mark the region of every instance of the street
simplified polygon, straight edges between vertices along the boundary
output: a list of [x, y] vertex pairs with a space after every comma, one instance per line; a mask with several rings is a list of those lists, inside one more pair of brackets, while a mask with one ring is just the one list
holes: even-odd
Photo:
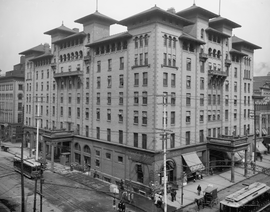
[[[45, 171], [44, 174], [45, 181], [43, 185], [43, 192], [44, 197], [42, 203], [43, 211], [60, 212], [85, 212], [114, 211], [112, 205], [113, 201], [113, 197], [99, 191], [98, 183], [92, 183], [91, 188], [75, 181], [72, 178], [76, 179], [77, 176], [75, 172], [66, 177], [50, 171]], [[1, 156], [0, 165], [0, 198], [1, 202], [8, 206], [11, 211], [20, 211], [21, 197], [21, 185], [20, 174], [14, 171], [12, 165], [12, 161], [13, 155], [5, 152], [0, 152]], [[25, 187], [26, 211], [33, 211], [34, 195], [34, 180], [26, 178], [24, 178]], [[126, 211], [135, 212], [140, 210], [127, 205]], [[40, 200], [38, 194], [37, 197], [36, 212], [40, 211]], [[39, 190], [39, 183], [38, 181], [38, 192]], [[116, 201], [118, 204], [119, 200]]]

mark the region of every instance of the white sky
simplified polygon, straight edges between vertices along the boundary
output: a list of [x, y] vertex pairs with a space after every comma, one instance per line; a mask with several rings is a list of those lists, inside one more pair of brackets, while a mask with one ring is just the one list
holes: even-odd
[[[19, 53], [42, 43], [50, 43], [50, 36], [43, 33], [60, 26], [63, 20], [65, 26], [71, 28], [78, 28], [82, 31], [82, 25], [74, 22], [75, 20], [95, 12], [96, 8], [96, 0], [0, 0], [0, 69], [4, 72], [12, 70], [14, 65], [19, 63]], [[270, 0], [221, 0], [221, 16], [229, 19], [241, 25], [241, 28], [236, 28], [233, 32], [236, 36], [262, 47], [262, 50], [255, 50], [255, 75], [266, 75], [270, 70], [270, 22]], [[99, 0], [98, 7], [99, 12], [117, 20], [121, 20], [150, 8], [156, 5], [162, 9], [166, 10], [173, 6], [177, 12], [191, 6], [194, 0], [103, 0]], [[196, 0], [196, 5], [204, 8], [218, 14], [219, 12], [219, 0]], [[126, 28], [114, 24], [111, 28], [111, 34], [126, 31]]]

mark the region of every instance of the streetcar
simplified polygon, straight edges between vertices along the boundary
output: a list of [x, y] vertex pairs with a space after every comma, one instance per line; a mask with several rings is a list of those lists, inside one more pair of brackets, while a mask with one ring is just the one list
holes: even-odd
[[255, 182], [227, 196], [224, 200], [220, 201], [220, 212], [242, 212], [261, 211], [266, 211], [269, 209], [270, 205], [270, 187], [263, 183], [259, 182]]
[[[23, 173], [26, 177], [31, 178], [32, 178], [36, 177], [36, 173], [41, 173], [42, 170], [41, 163], [37, 162], [34, 158], [26, 158], [24, 159], [23, 160]], [[13, 162], [13, 166], [15, 170], [16, 171], [21, 173], [21, 158], [17, 156], [15, 156]]]

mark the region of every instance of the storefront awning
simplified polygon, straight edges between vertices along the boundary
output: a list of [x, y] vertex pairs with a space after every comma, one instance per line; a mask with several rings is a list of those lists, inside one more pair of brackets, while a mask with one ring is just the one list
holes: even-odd
[[201, 161], [196, 153], [197, 152], [189, 152], [191, 153], [182, 154], [183, 157], [191, 172], [201, 171], [205, 169], [205, 168]]
[[267, 150], [263, 143], [261, 142], [263, 141], [257, 141], [256, 144], [256, 151], [262, 153], [264, 153], [266, 150], [267, 152]]
[[[234, 161], [237, 162], [242, 161], [242, 158], [239, 153], [238, 155], [238, 152], [235, 152], [234, 155]], [[229, 159], [231, 160], [231, 152], [226, 152]]]
[[266, 129], [263, 128], [262, 131], [263, 134], [266, 135], [267, 135], [267, 133]]
[[256, 134], [260, 134], [260, 130], [258, 128], [256, 131]]

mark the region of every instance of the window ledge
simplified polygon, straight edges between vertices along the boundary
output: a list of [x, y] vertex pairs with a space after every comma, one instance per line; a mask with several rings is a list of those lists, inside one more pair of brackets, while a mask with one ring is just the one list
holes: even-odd
[[162, 69], [164, 67], [173, 68], [177, 70], [180, 68], [176, 66], [170, 66], [161, 64]]
[[146, 64], [148, 65], [135, 65], [130, 68], [132, 69], [144, 67], [148, 67], [149, 69], [150, 65], [151, 64]]

